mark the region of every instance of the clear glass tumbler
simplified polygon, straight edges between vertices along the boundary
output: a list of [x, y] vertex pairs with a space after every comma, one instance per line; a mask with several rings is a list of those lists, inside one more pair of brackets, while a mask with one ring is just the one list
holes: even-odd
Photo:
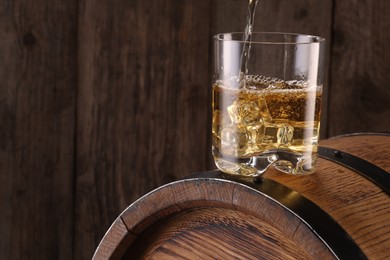
[[324, 65], [324, 51], [325, 39], [316, 36], [285, 33], [253, 33], [251, 42], [244, 42], [244, 33], [227, 33], [214, 36], [214, 59], [213, 63], [212, 106], [213, 115], [212, 122], [212, 149], [215, 162], [218, 168], [223, 172], [243, 176], [261, 176], [271, 165], [282, 172], [295, 175], [306, 175], [315, 172], [319, 135]]

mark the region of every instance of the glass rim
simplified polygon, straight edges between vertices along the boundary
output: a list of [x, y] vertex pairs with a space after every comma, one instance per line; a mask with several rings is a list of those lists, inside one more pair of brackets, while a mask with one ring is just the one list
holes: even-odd
[[234, 32], [220, 33], [216, 34], [213, 36], [214, 40], [221, 41], [221, 42], [225, 41], [230, 42], [245, 43], [258, 44], [281, 45], [298, 45], [318, 43], [323, 43], [325, 42], [325, 38], [318, 36], [307, 34], [296, 33], [276, 32], [263, 32], [259, 31], [261, 32], [252, 32], [252, 36], [261, 35], [284, 36], [297, 37], [306, 37], [308, 41], [297, 42], [277, 40], [257, 40], [252, 38], [252, 40], [250, 41], [235, 39], [225, 39], [221, 37], [225, 36], [229, 36], [227, 35], [236, 36], [243, 36], [245, 32]]

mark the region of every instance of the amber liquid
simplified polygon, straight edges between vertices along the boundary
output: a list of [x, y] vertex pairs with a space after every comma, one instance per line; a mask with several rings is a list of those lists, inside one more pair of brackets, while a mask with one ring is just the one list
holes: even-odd
[[281, 80], [265, 78], [260, 76], [245, 76], [246, 88], [236, 88], [229, 86], [228, 82], [217, 81], [213, 86], [213, 120], [212, 124], [213, 142], [213, 154], [218, 168], [225, 172], [242, 175], [255, 175], [257, 170], [253, 159], [265, 153], [270, 154], [274, 151], [283, 151], [290, 156], [293, 155], [296, 165], [292, 165], [288, 160], [281, 160], [275, 163], [275, 167], [282, 171], [292, 174], [308, 174], [314, 171], [318, 141], [321, 100], [321, 86], [309, 86], [304, 82], [286, 82]]

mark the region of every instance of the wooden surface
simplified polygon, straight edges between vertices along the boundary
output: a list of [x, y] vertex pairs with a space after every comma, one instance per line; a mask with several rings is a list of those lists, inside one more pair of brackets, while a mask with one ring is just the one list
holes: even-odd
[[[4, 209], [0, 221], [0, 255], [6, 259], [89, 259], [108, 227], [125, 207], [148, 191], [193, 172], [214, 168], [210, 153], [211, 47], [211, 36], [217, 32], [242, 31], [245, 23], [246, 0], [201, 0], [176, 1], [134, 0], [127, 1], [81, 0], [30, 1], [4, 0], [0, 2], [0, 123], [0, 208]], [[390, 131], [389, 112], [389, 49], [389, 1], [360, 1], [260, 0], [254, 30], [285, 31], [322, 35], [327, 38], [327, 70], [325, 74], [325, 93], [324, 114], [321, 132], [323, 138], [342, 133], [364, 131]]]
[[206, 160], [209, 147], [207, 125], [209, 82], [208, 73], [209, 1], [164, 1], [164, 4], [153, 5], [157, 1], [100, 1], [84, 0], [79, 13], [79, 33], [83, 40], [79, 42], [79, 89], [78, 93], [77, 144], [76, 211], [75, 236], [82, 237], [91, 230], [98, 230], [75, 244], [75, 259], [88, 259], [106, 230], [97, 227], [108, 227], [114, 218], [128, 202], [134, 200], [145, 192], [179, 177], [180, 173], [198, 171], [206, 168]]
[[[235, 211], [222, 208], [203, 208], [187, 212], [177, 216], [149, 229], [134, 244], [126, 253], [123, 259], [132, 259], [136, 258], [149, 259], [235, 259], [258, 259], [261, 255], [266, 259], [310, 259], [310, 255], [300, 244], [293, 240], [273, 226], [268, 224], [249, 214], [243, 213], [239, 214]], [[156, 235], [156, 229], [159, 230]]]
[[351, 132], [351, 128], [356, 132], [389, 132], [390, 116], [390, 107], [389, 103], [390, 97], [390, 49], [385, 46], [390, 40], [390, 17], [386, 14], [390, 13], [390, 4], [388, 0], [372, 1], [368, 0], [356, 1], [349, 1], [337, 0], [334, 6], [333, 41], [333, 46], [331, 54], [331, 70], [328, 130], [328, 135], [332, 136]]
[[354, 155], [363, 158], [367, 161], [373, 164], [378, 165], [384, 170], [390, 173], [390, 156], [389, 152], [390, 148], [390, 137], [388, 134], [386, 139], [381, 133], [377, 135], [368, 133], [366, 134], [360, 134], [356, 133], [356, 134], [345, 135], [333, 137], [326, 140], [321, 140], [320, 145], [340, 150]]
[[[140, 258], [154, 259], [167, 258], [201, 259], [234, 258], [257, 259], [261, 257], [268, 259], [309, 259], [319, 258], [324, 259], [332, 259], [332, 255], [321, 239], [311, 231], [311, 227], [298, 216], [268, 197], [254, 189], [257, 185], [247, 186], [237, 182], [230, 182], [225, 179], [203, 178], [201, 179], [188, 179], [166, 185], [146, 195], [127, 208], [120, 216], [120, 226], [115, 222], [96, 252], [94, 259], [105, 259], [113, 254], [124, 255], [125, 259]], [[331, 161], [321, 158], [317, 172], [313, 175], [304, 177], [284, 175], [272, 169], [264, 175], [295, 190], [279, 200], [293, 202], [298, 193], [311, 200], [334, 218], [351, 237], [369, 259], [390, 259], [390, 197], [374, 184], [357, 173]], [[370, 161], [379, 167], [386, 169], [390, 160], [390, 136], [378, 136], [367, 135], [336, 138], [324, 141], [323, 145], [334, 148], [343, 147], [350, 152], [357, 151], [357, 155]], [[124, 223], [129, 236], [112, 237]], [[374, 156], [370, 145], [377, 147], [379, 152], [387, 151], [384, 155]], [[120, 247], [115, 251], [117, 244], [126, 244], [129, 248]], [[327, 232], [331, 232], [333, 227], [329, 226]]]
[[[292, 189], [302, 194], [325, 210], [350, 234], [367, 256], [371, 259], [390, 259], [390, 200], [389, 195], [384, 192], [377, 186], [355, 172], [347, 168], [330, 162], [326, 160], [319, 160], [318, 170], [314, 175], [305, 177], [294, 177], [283, 175], [274, 170], [267, 172], [266, 177], [273, 179], [282, 183]], [[328, 140], [323, 140], [320, 144], [324, 146], [345, 151], [368, 161], [389, 172], [390, 152], [390, 136], [380, 136], [364, 135], [362, 136], [353, 136], [333, 138]]]
[[49, 1], [39, 0], [35, 1], [1, 1], [0, 6], [0, 81], [0, 207], [1, 211], [0, 226], [0, 259], [72, 259], [74, 211], [74, 169], [75, 129], [76, 72], [77, 60], [76, 52], [77, 42], [77, 6], [76, 1], [61, 0]]
[[[178, 259], [191, 259], [195, 258], [206, 259], [229, 259], [234, 258], [257, 259], [260, 255], [269, 259], [296, 259], [299, 255], [304, 259], [312, 259], [317, 256], [323, 259], [334, 259], [329, 250], [316, 235], [307, 228], [299, 218], [272, 200], [237, 182], [228, 182], [220, 180], [190, 179], [164, 186], [150, 193], [137, 201], [124, 211], [113, 225], [94, 256], [95, 260], [120, 257], [124, 255], [124, 259]], [[118, 235], [123, 225], [127, 228], [128, 232], [125, 236]], [[124, 244], [128, 246], [127, 251], [123, 246], [115, 247]]]

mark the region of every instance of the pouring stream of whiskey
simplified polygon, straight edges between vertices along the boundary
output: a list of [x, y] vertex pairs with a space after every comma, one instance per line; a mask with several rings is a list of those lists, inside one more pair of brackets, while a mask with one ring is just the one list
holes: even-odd
[[243, 38], [244, 43], [243, 50], [241, 55], [240, 66], [240, 74], [239, 78], [241, 87], [245, 87], [245, 78], [248, 73], [248, 62], [250, 54], [251, 42], [253, 29], [255, 13], [256, 7], [259, 0], [249, 0], [247, 14], [247, 20], [246, 27], [244, 33], [244, 40]]

